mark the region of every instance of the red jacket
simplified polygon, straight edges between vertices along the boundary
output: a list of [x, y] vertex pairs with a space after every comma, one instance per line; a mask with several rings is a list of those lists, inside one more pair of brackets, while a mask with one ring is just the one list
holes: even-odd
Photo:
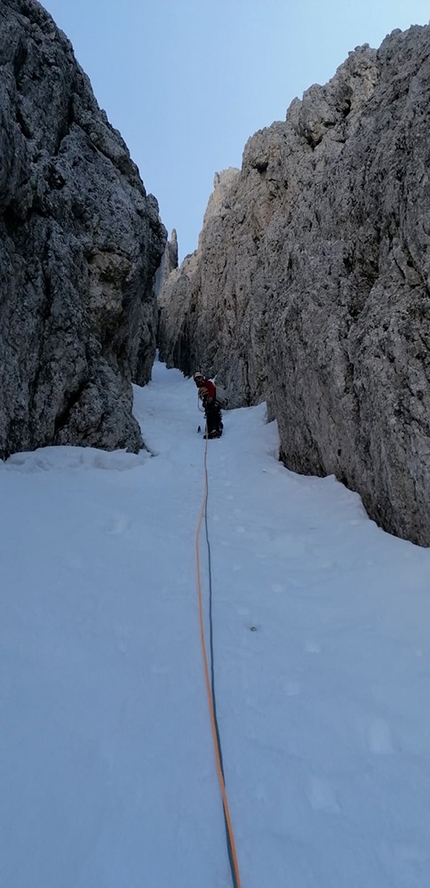
[[203, 401], [205, 398], [210, 399], [214, 399], [216, 395], [216, 388], [214, 383], [210, 379], [205, 379], [203, 383], [199, 388], [199, 396]]

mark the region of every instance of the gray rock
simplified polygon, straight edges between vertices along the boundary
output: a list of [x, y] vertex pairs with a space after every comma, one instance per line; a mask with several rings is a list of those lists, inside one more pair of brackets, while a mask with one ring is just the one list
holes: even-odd
[[161, 262], [156, 275], [155, 292], [157, 297], [161, 292], [168, 277], [172, 271], [178, 267], [178, 247], [177, 232], [173, 228], [170, 239], [167, 241]]
[[294, 471], [315, 474], [333, 474], [360, 493], [369, 512], [385, 529], [424, 545], [430, 545], [430, 268], [429, 179], [430, 27], [415, 27], [403, 33], [397, 31], [386, 38], [378, 52], [366, 46], [354, 50], [327, 86], [313, 86], [287, 110], [287, 119], [255, 134], [245, 146], [242, 169], [230, 182], [215, 211], [205, 222], [194, 258], [168, 277], [161, 296], [163, 350], [188, 373], [195, 361], [228, 385], [231, 403], [248, 404], [265, 398], [279, 425], [282, 460]]
[[143, 444], [137, 422], [132, 415], [131, 379], [142, 384], [149, 380], [155, 349], [156, 309], [153, 284], [166, 239], [155, 198], [147, 196], [138, 172], [119, 133], [110, 126], [105, 113], [97, 105], [88, 79], [74, 59], [72, 45], [36, 0], [3, 0], [0, 9], [0, 377], [0, 456], [53, 443], [84, 444], [111, 449], [123, 446], [135, 451]]

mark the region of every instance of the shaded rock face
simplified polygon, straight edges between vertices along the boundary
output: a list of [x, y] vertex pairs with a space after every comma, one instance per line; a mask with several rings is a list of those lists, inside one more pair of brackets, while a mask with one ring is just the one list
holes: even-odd
[[167, 236], [159, 218], [157, 200], [146, 194], [138, 172], [119, 133], [113, 129], [95, 101], [89, 81], [76, 62], [70, 42], [36, 0], [2, 0], [0, 14], [0, 456], [53, 443], [64, 443], [136, 450], [143, 444], [138, 425], [132, 416], [131, 379], [142, 384], [149, 380], [155, 349], [156, 314], [154, 281]]
[[283, 462], [298, 473], [333, 474], [360, 493], [369, 512], [385, 529], [424, 545], [430, 545], [430, 271], [430, 28], [426, 26], [390, 34], [377, 52], [365, 46], [352, 53], [326, 87], [314, 86], [290, 106], [285, 120], [257, 133], [245, 146], [242, 168], [222, 195], [216, 212], [206, 219], [195, 255], [167, 280], [161, 299], [165, 316], [174, 318], [174, 324], [164, 321], [164, 351], [169, 361], [177, 361], [185, 372], [191, 370], [186, 355], [227, 384], [233, 404], [248, 404], [267, 398], [270, 415], [278, 418]]
[[[224, 379], [233, 378], [238, 364], [237, 355], [239, 327], [236, 322], [238, 309], [234, 278], [230, 274], [230, 261], [234, 267], [235, 255], [240, 263], [240, 250], [237, 244], [228, 244], [224, 227], [231, 211], [229, 195], [240, 176], [239, 170], [231, 168], [215, 175], [214, 191], [209, 200], [200, 237], [198, 250], [186, 257], [179, 268], [174, 269], [164, 280], [158, 298], [159, 315], [158, 338], [160, 357], [169, 366], [176, 366], [189, 376], [198, 368], [212, 376], [220, 370]], [[230, 391], [230, 405], [234, 406], [243, 403], [243, 389], [238, 387]], [[234, 352], [229, 351], [234, 341]]]

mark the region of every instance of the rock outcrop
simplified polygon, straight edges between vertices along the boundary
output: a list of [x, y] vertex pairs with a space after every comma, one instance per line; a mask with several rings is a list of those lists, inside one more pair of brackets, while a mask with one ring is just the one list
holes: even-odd
[[365, 46], [354, 50], [325, 87], [313, 86], [289, 107], [285, 122], [278, 122], [252, 136], [245, 148], [241, 172], [232, 175], [203, 227], [197, 252], [168, 278], [161, 296], [163, 353], [188, 373], [192, 363], [217, 376], [228, 386], [232, 404], [248, 404], [266, 398], [279, 426], [283, 462], [300, 473], [333, 474], [360, 493], [369, 512], [385, 529], [424, 545], [430, 545], [430, 228], [429, 216], [430, 27], [415, 27], [404, 33], [392, 32], [377, 51]]
[[142, 444], [139, 427], [132, 415], [132, 379], [142, 384], [149, 380], [155, 349], [156, 308], [154, 294], [155, 275], [164, 249], [166, 233], [160, 221], [156, 199], [146, 194], [138, 172], [119, 133], [113, 129], [95, 101], [89, 80], [76, 62], [70, 42], [36, 0], [3, 0], [0, 9], [0, 159], [0, 456], [53, 443], [85, 444], [110, 449], [125, 447], [136, 451]]
[[162, 291], [171, 272], [178, 267], [178, 246], [177, 233], [175, 229], [173, 229], [170, 238], [166, 244], [161, 262], [156, 275], [155, 291], [157, 298]]

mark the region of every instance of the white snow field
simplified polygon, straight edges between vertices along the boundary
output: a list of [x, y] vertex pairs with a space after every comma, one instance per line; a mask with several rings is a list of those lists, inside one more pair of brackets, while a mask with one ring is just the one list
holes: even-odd
[[[156, 363], [151, 384], [135, 391], [135, 409], [152, 456], [63, 447], [18, 454], [0, 465], [1, 511], [1, 765], [0, 888], [228, 888], [232, 885], [204, 684], [198, 622], [194, 538], [202, 499], [204, 442], [196, 427], [201, 422], [194, 383]], [[261, 407], [226, 412], [224, 438], [208, 442], [209, 528], [212, 551], [216, 692], [227, 788], [243, 888], [428, 888], [430, 879], [430, 552], [382, 532], [365, 514], [359, 497], [334, 480], [297, 476], [277, 462], [277, 432]], [[207, 593], [205, 541], [202, 533], [203, 587]]]

